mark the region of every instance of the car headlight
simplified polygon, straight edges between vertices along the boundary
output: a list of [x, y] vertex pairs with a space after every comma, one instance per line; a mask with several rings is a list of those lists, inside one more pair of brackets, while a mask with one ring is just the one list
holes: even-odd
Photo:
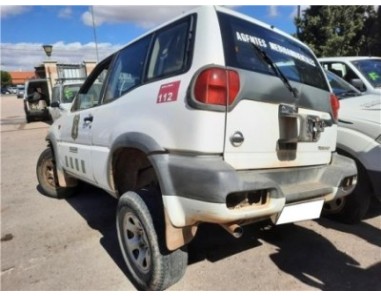
[[381, 144], [381, 135], [380, 135], [375, 139], [376, 141], [377, 142], [380, 144]]

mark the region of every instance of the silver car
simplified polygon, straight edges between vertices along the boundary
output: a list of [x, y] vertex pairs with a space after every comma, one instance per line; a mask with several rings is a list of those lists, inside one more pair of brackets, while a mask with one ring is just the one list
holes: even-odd
[[373, 94], [366, 95], [362, 93], [348, 83], [331, 72], [327, 72], [328, 79], [333, 91], [340, 101], [337, 147], [338, 152], [355, 160], [358, 168], [358, 181], [355, 190], [346, 198], [331, 204], [326, 205], [326, 210], [332, 213], [340, 221], [348, 223], [357, 223], [366, 215], [372, 196], [381, 202], [381, 96]]

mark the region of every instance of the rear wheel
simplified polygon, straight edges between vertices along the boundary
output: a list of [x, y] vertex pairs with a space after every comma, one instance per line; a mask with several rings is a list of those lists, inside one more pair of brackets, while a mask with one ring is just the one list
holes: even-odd
[[358, 173], [358, 177], [357, 184], [355, 188], [351, 194], [347, 196], [333, 201], [325, 205], [325, 211], [329, 217], [335, 220], [348, 224], [354, 224], [360, 222], [365, 216], [369, 208], [372, 194], [371, 187], [368, 179], [366, 170], [361, 164], [357, 162]]
[[58, 184], [57, 174], [56, 169], [55, 162], [52, 150], [50, 147], [44, 150], [41, 154], [38, 160], [36, 169], [37, 177], [39, 184], [43, 192], [47, 195], [51, 197], [62, 198], [66, 198], [72, 196], [77, 191], [77, 187], [60, 187]]
[[148, 290], [164, 290], [181, 279], [185, 272], [187, 265], [187, 260], [188, 256], [185, 247], [171, 252], [166, 249], [164, 241], [164, 218], [162, 205], [160, 204], [161, 198], [155, 190], [142, 189], [136, 192], [127, 192], [121, 196], [118, 204], [116, 220], [119, 243], [126, 263], [132, 276], [134, 282], [139, 289]]

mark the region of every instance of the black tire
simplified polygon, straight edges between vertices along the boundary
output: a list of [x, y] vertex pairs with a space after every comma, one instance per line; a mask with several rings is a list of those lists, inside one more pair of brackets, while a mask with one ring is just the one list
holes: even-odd
[[26, 112], [26, 122], [29, 123], [33, 121], [32, 118], [32, 116], [28, 113], [30, 112]]
[[29, 123], [36, 121], [34, 120], [36, 119], [32, 116], [27, 116], [26, 118], [26, 122]]
[[124, 259], [132, 277], [132, 279], [137, 288], [143, 290], [164, 290], [181, 279], [185, 272], [187, 265], [188, 255], [185, 247], [171, 252], [166, 249], [164, 241], [164, 218], [162, 206], [158, 203], [162, 199], [154, 189], [143, 189], [136, 192], [126, 192], [120, 197], [117, 209], [117, 215], [116, 220], [119, 243], [123, 254]]
[[355, 188], [351, 194], [341, 199], [342, 205], [340, 205], [339, 210], [329, 215], [331, 219], [347, 224], [355, 224], [360, 222], [365, 216], [368, 211], [370, 205], [372, 193], [371, 187], [368, 178], [366, 170], [361, 164], [357, 162], [358, 176], [357, 184]]
[[41, 153], [37, 162], [36, 171], [38, 181], [43, 193], [51, 197], [60, 198], [66, 198], [71, 196], [75, 194], [77, 190], [78, 186], [74, 187], [61, 187], [58, 185], [56, 169], [54, 156], [51, 147], [47, 148]]

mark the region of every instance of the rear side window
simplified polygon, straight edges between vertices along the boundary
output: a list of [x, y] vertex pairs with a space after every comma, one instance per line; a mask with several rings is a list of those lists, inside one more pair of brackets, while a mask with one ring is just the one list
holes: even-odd
[[275, 75], [269, 65], [260, 58], [251, 43], [253, 43], [266, 52], [266, 53], [288, 79], [310, 85], [325, 90], [329, 89], [322, 71], [318, 63], [310, 51], [291, 39], [279, 34], [274, 31], [235, 17], [222, 13], [218, 13], [224, 47], [225, 58], [227, 66], [244, 69], [270, 75]]
[[147, 70], [147, 79], [149, 80], [161, 77], [169, 76], [186, 70], [188, 63], [187, 49], [190, 41], [189, 39], [190, 17], [178, 23], [158, 32], [155, 36]]

